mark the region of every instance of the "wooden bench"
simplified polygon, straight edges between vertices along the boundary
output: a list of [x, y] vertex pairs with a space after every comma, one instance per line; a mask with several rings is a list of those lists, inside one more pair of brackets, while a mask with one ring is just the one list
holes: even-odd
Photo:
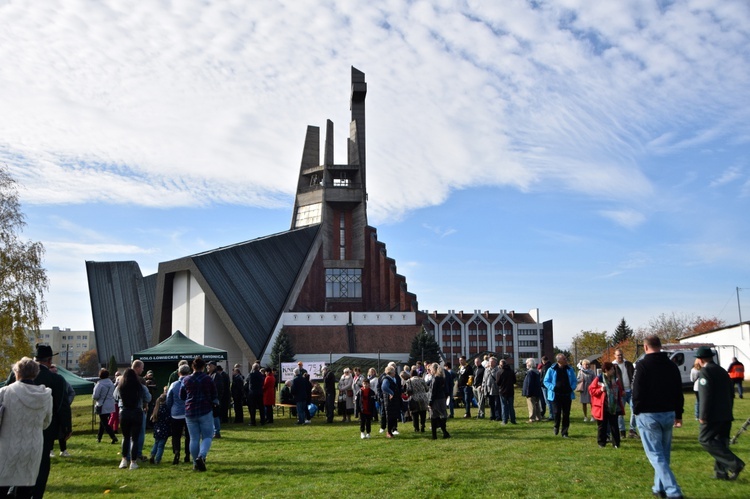
[[[276, 405], [275, 403], [275, 408], [276, 416], [278, 416], [280, 410], [282, 415], [285, 415], [285, 412], [287, 408], [292, 409], [292, 408], [296, 409], [296, 404], [285, 404], [277, 403]], [[293, 417], [291, 411], [292, 413], [291, 409], [289, 412], [290, 416], [289, 417]]]

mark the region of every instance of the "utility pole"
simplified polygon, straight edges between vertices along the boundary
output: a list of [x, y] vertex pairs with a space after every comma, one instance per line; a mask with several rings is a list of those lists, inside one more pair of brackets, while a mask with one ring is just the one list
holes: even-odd
[[737, 300], [738, 304], [739, 321], [740, 325], [742, 323], [742, 319], [741, 310], [739, 293], [740, 289], [739, 287], [736, 287]]

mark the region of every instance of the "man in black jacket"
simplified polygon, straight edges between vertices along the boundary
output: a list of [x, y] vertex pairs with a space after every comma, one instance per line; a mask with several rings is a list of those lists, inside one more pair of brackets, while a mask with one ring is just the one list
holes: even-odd
[[325, 401], [326, 423], [333, 423], [335, 412], [336, 388], [336, 380], [333, 372], [327, 365], [323, 369], [323, 377], [325, 396]]
[[699, 420], [700, 424], [699, 441], [705, 450], [715, 459], [714, 470], [714, 477], [723, 480], [736, 480], [745, 465], [729, 448], [729, 438], [733, 417], [733, 384], [727, 372], [720, 366], [713, 362], [713, 353], [709, 347], [703, 346], [698, 348], [696, 355], [702, 367], [698, 378], [699, 394]]
[[682, 497], [682, 492], [670, 467], [671, 442], [673, 425], [682, 423], [684, 399], [680, 372], [675, 363], [671, 361], [666, 353], [661, 352], [661, 341], [656, 335], [646, 337], [644, 344], [646, 355], [636, 364], [633, 382], [633, 412], [636, 416], [636, 421], [645, 453], [655, 471], [654, 485], [652, 491], [655, 496], [666, 497]]
[[250, 421], [249, 426], [256, 426], [256, 414], [260, 410], [260, 419], [261, 425], [265, 425], [265, 413], [263, 401], [263, 392], [264, 376], [260, 371], [260, 364], [256, 362], [252, 366], [251, 371], [248, 375], [245, 386], [246, 390], [246, 401], [248, 408]]
[[234, 367], [233, 370], [231, 385], [231, 394], [233, 402], [234, 412], [234, 423], [244, 423], [244, 414], [243, 409], [244, 397], [243, 393], [244, 377], [241, 373], [241, 369], [238, 367]]
[[459, 363], [460, 365], [458, 373], [458, 389], [463, 399], [465, 407], [465, 413], [464, 418], [471, 418], [471, 408], [473, 397], [472, 385], [468, 383], [471, 377], [473, 385], [473, 368], [466, 362], [466, 357], [462, 355], [459, 358]]
[[293, 372], [294, 376], [291, 387], [291, 392], [296, 405], [298, 421], [295, 424], [301, 425], [310, 423], [310, 419], [306, 419], [307, 406], [311, 391], [311, 385], [307, 378], [301, 373], [300, 368], [295, 368]]
[[500, 360], [500, 369], [497, 375], [497, 381], [500, 398], [502, 421], [505, 426], [509, 422], [512, 424], [517, 424], [514, 406], [514, 390], [516, 381], [515, 372], [505, 359]]

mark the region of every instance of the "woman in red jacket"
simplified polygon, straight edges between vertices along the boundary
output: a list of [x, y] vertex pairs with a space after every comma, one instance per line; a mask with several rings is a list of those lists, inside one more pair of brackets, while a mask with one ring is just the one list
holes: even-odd
[[614, 364], [610, 362], [605, 362], [602, 367], [602, 374], [597, 375], [596, 379], [589, 385], [589, 393], [591, 397], [591, 414], [597, 421], [598, 429], [597, 440], [600, 447], [606, 447], [607, 433], [611, 434], [614, 448], [620, 448], [620, 434], [618, 430], [618, 415], [624, 415], [624, 406], [623, 402], [624, 390], [621, 380], [617, 378]]
[[273, 415], [276, 402], [276, 381], [273, 368], [269, 367], [266, 372], [266, 375], [264, 379], [262, 391], [265, 414], [265, 419], [266, 423], [273, 423]]

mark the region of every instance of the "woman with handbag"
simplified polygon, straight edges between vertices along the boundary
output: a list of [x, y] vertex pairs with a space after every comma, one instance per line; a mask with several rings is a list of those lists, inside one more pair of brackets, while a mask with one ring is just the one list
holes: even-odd
[[95, 411], [99, 418], [99, 427], [97, 441], [100, 443], [105, 430], [111, 439], [111, 444], [117, 444], [118, 440], [113, 429], [109, 424], [110, 415], [116, 411], [114, 396], [115, 387], [109, 376], [109, 372], [105, 369], [101, 369], [99, 375], [99, 380], [95, 385], [92, 397], [95, 402]]
[[[581, 368], [578, 373], [576, 390], [580, 395], [580, 401], [582, 405], [583, 415], [584, 416], [583, 421], [587, 423], [587, 405], [591, 403], [591, 398], [589, 392], [589, 388], [596, 375], [594, 371], [590, 369], [590, 360], [584, 359], [581, 363]], [[594, 421], [593, 412], [588, 420], [592, 422]]]

